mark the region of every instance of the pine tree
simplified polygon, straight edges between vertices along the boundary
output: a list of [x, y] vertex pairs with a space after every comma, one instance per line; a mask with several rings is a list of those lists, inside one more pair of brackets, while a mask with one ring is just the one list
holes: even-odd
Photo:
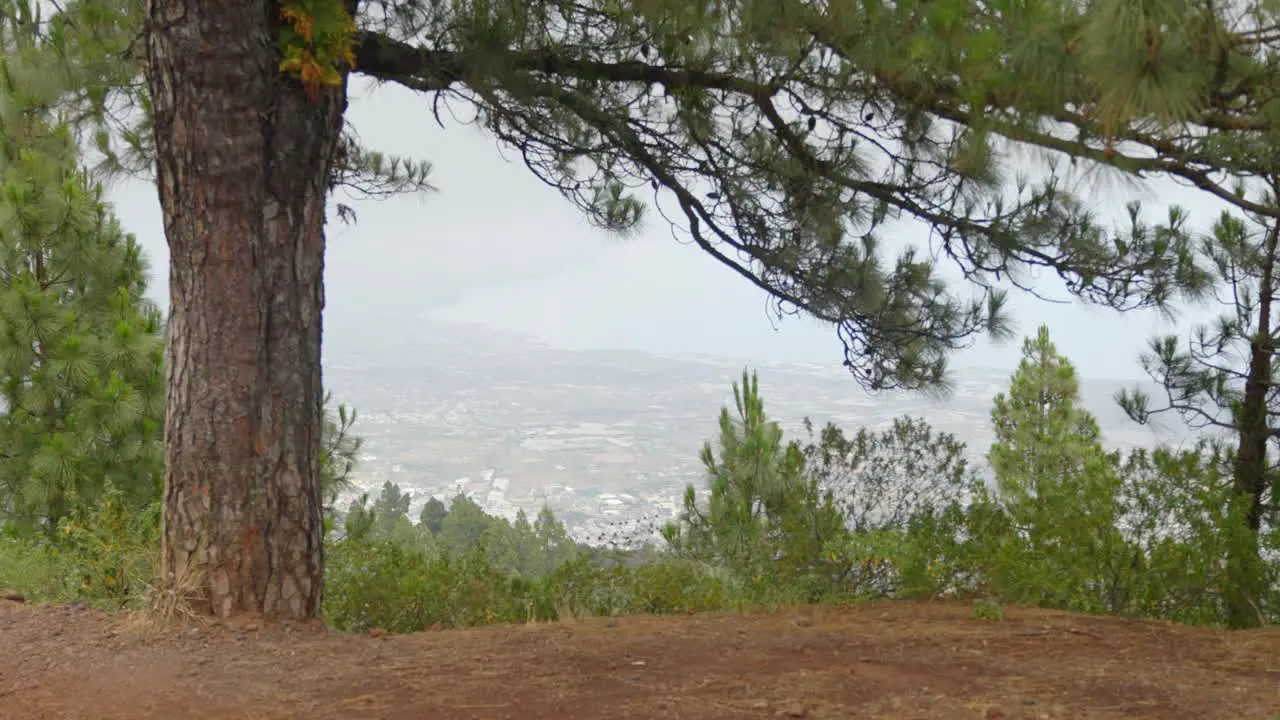
[[38, 56], [17, 55], [0, 62], [0, 394], [4, 411], [0, 423], [0, 519], [52, 531], [61, 519], [90, 510], [109, 488], [130, 508], [142, 507], [159, 496], [162, 464], [163, 350], [159, 312], [145, 297], [147, 266], [138, 244], [124, 232], [103, 199], [103, 189], [81, 168], [73, 134], [37, 102], [43, 87], [33, 73]]
[[540, 510], [532, 526], [533, 535], [537, 544], [539, 559], [546, 571], [551, 572], [561, 565], [577, 556], [577, 546], [570, 537], [565, 526], [555, 515], [549, 506], [544, 505]]
[[[1228, 624], [1248, 628], [1263, 622], [1262, 595], [1274, 580], [1275, 568], [1269, 574], [1263, 559], [1264, 536], [1280, 525], [1280, 370], [1274, 358], [1280, 345], [1280, 270], [1277, 244], [1280, 220], [1253, 215], [1248, 222], [1225, 212], [1201, 244], [1215, 274], [1216, 304], [1224, 310], [1213, 323], [1196, 326], [1186, 341], [1172, 334], [1154, 338], [1142, 359], [1143, 367], [1163, 390], [1163, 402], [1152, 400], [1144, 391], [1121, 392], [1120, 403], [1135, 420], [1146, 423], [1151, 417], [1169, 412], [1179, 416], [1223, 450], [1220, 460], [1229, 471], [1233, 496], [1228, 519], [1221, 527], [1229, 549], [1226, 557]], [[1274, 192], [1265, 201], [1280, 208]]]
[[1175, 412], [1197, 427], [1227, 431], [1228, 461], [1235, 494], [1231, 567], [1230, 624], [1252, 626], [1260, 621], [1259, 593], [1266, 582], [1258, 559], [1261, 539], [1273, 525], [1277, 476], [1277, 328], [1272, 307], [1276, 291], [1276, 235], [1280, 230], [1280, 172], [1274, 164], [1280, 119], [1272, 110], [1280, 63], [1273, 27], [1280, 18], [1280, 7], [1268, 0], [1219, 3], [1197, 0], [1006, 3], [985, 4], [980, 12], [963, 0], [932, 2], [935, 22], [913, 22], [914, 5], [885, 13], [886, 40], [910, 47], [910, 67], [890, 65], [875, 72], [881, 86], [911, 97], [914, 110], [959, 123], [970, 136], [984, 138], [991, 153], [1012, 147], [1042, 149], [1060, 168], [1064, 159], [1082, 171], [1133, 179], [1166, 178], [1187, 184], [1230, 208], [1207, 236], [1197, 237], [1187, 228], [1188, 212], [1174, 206], [1163, 223], [1144, 222], [1139, 202], [1130, 203], [1130, 231], [1115, 240], [1120, 257], [1136, 258], [1159, 248], [1179, 248], [1181, 271], [1164, 276], [1164, 292], [1178, 288], [1224, 307], [1224, 318], [1182, 340], [1165, 336], [1155, 340], [1143, 363], [1165, 390], [1166, 401], [1150, 408], [1141, 394], [1122, 398], [1127, 410], [1140, 421], [1161, 410]]
[[408, 516], [408, 509], [412, 498], [410, 493], [401, 491], [397, 484], [386, 481], [377, 497], [370, 506], [368, 493], [363, 493], [350, 504], [344, 520], [346, 538], [355, 542], [372, 541], [386, 541], [407, 549], [422, 550], [426, 540], [417, 530]]
[[438, 535], [441, 531], [444, 518], [447, 516], [448, 512], [442, 501], [435, 497], [430, 497], [420, 512], [419, 520], [419, 524], [433, 535]]
[[1114, 458], [1103, 449], [1098, 426], [1091, 413], [1077, 406], [1080, 391], [1073, 366], [1053, 346], [1046, 326], [1040, 326], [1036, 337], [1024, 341], [1022, 361], [1011, 379], [1009, 392], [996, 395], [991, 415], [996, 437], [987, 456], [996, 481], [995, 493], [1010, 522], [1014, 537], [1002, 538], [1013, 543], [1002, 549], [1018, 556], [1010, 566], [1017, 573], [1002, 590], [1017, 594], [1019, 600], [1092, 611], [1107, 610], [1098, 599], [1107, 567], [1125, 554], [1117, 531], [1119, 482]]
[[351, 476], [357, 462], [363, 439], [353, 434], [353, 427], [357, 418], [357, 412], [340, 403], [333, 412], [328, 410], [331, 396], [326, 393], [323, 404], [326, 409], [320, 456], [320, 491], [326, 507], [326, 513], [332, 515], [333, 507], [342, 493], [350, 491], [353, 487]]
[[374, 503], [371, 510], [375, 518], [373, 531], [376, 536], [383, 537], [390, 537], [403, 519], [407, 520], [409, 507], [412, 498], [408, 492], [402, 492], [397, 484], [386, 480], [377, 499]]
[[516, 551], [516, 568], [521, 574], [532, 577], [541, 577], [550, 572], [553, 568], [549, 567], [545, 553], [541, 552], [542, 548], [534, 528], [523, 509], [519, 509], [512, 525], [512, 536]]
[[496, 519], [486, 513], [475, 501], [460, 492], [453, 498], [447, 514], [442, 521], [439, 538], [444, 548], [456, 554], [463, 554], [480, 545], [487, 532]]
[[[153, 161], [171, 250], [170, 365], [191, 370], [174, 376], [167, 393], [166, 481], [170, 486], [162, 564], [169, 579], [192, 570], [205, 577], [212, 612], [263, 611], [273, 615], [312, 616], [319, 609], [323, 564], [318, 454], [321, 438], [320, 332], [325, 209], [332, 184], [397, 176], [344, 131], [345, 86], [350, 72], [468, 104], [494, 137], [517, 148], [532, 170], [605, 228], [629, 231], [641, 220], [644, 187], [680, 212], [680, 229], [714, 258], [776, 299], [778, 312], [804, 312], [834, 327], [856, 380], [869, 388], [929, 388], [944, 384], [947, 354], [983, 332], [1006, 332], [997, 280], [1018, 283], [1026, 268], [1049, 267], [1079, 296], [1118, 308], [1167, 304], [1188, 277], [1186, 244], [1102, 229], [1057, 176], [1010, 186], [994, 164], [985, 130], [953, 132], [971, 93], [951, 94], [942, 77], [993, 83], [1007, 75], [1000, 31], [966, 26], [989, 20], [960, 0], [933, 1], [924, 22], [918, 4], [771, 2], [456, 2], [325, 0], [157, 0], [146, 4], [77, 0], [61, 10], [62, 23], [46, 42], [95, 72], [75, 104], [92, 129], [110, 126], [102, 109], [122, 94], [149, 111], [143, 123], [119, 133], [127, 146]], [[905, 217], [932, 225], [934, 250], [978, 282], [963, 293], [947, 287], [925, 248], [890, 249], [881, 240]], [[124, 68], [145, 15], [145, 85]], [[411, 171], [378, 187], [423, 187], [422, 174]], [[211, 567], [211, 557], [240, 559]], [[246, 429], [243, 418], [265, 418]]]
[[826, 543], [836, 539], [844, 524], [828, 492], [823, 493], [805, 471], [805, 459], [799, 444], [785, 441], [781, 427], [766, 416], [757, 377], [744, 371], [742, 382], [733, 384], [736, 416], [725, 406], [720, 414], [718, 449], [706, 442], [701, 455], [706, 470], [709, 497], [705, 507], [700, 507], [694, 485], [687, 486], [679, 519], [663, 527], [663, 536], [678, 553], [724, 566], [749, 583], [784, 577], [791, 579], [814, 571]]
[[376, 516], [370, 507], [368, 493], [362, 493], [351, 502], [343, 519], [344, 525], [345, 538], [350, 541], [361, 542], [371, 539], [373, 535], [376, 521]]

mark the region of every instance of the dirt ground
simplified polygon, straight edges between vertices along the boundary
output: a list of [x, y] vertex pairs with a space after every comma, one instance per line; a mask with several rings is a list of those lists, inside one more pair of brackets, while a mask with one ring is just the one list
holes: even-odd
[[66, 606], [37, 608], [0, 600], [0, 719], [352, 718], [573, 720], [642, 718], [985, 719], [1196, 718], [1280, 720], [1280, 629], [1236, 633], [1009, 608], [1003, 621], [978, 620], [967, 603], [882, 603], [850, 609], [802, 609], [773, 614], [736, 614], [586, 621], [375, 637], [344, 635], [318, 627], [265, 624], [253, 620], [146, 636], [122, 626], [122, 617]]

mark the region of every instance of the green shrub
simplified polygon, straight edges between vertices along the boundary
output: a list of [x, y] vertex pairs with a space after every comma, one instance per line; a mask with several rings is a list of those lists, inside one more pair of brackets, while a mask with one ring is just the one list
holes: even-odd
[[338, 629], [360, 631], [375, 627], [394, 632], [411, 632], [425, 629], [437, 623], [444, 627], [464, 627], [489, 623], [527, 620], [525, 599], [514, 596], [512, 581], [492, 568], [481, 554], [473, 553], [455, 559], [444, 553], [433, 556], [388, 540], [337, 541], [329, 548], [324, 609], [329, 622]]
[[586, 557], [579, 557], [562, 565], [554, 572], [539, 582], [542, 597], [547, 600], [554, 611], [552, 618], [649, 614], [666, 614], [693, 611], [713, 611], [735, 606], [730, 589], [722, 578], [700, 563], [674, 558], [665, 558], [631, 567], [618, 563], [603, 564], [590, 562]]
[[412, 632], [438, 625], [451, 628], [506, 622], [550, 621], [570, 617], [605, 616], [711, 611], [736, 606], [723, 581], [700, 564], [669, 558], [629, 568], [619, 563], [593, 563], [584, 555], [560, 565], [555, 571], [539, 580], [505, 573], [494, 567], [480, 549], [455, 557], [445, 550], [433, 555], [384, 539], [336, 542], [330, 547], [325, 600], [326, 617], [335, 628], [360, 632], [374, 627], [395, 632]]
[[155, 574], [159, 551], [159, 533], [160, 507], [157, 501], [139, 511], [131, 508], [119, 493], [110, 489], [101, 504], [79, 520], [66, 519], [59, 526], [58, 548], [75, 569], [77, 591], [82, 599], [121, 606], [135, 606], [140, 603]]
[[33, 602], [64, 602], [78, 600], [105, 607], [131, 607], [140, 602], [153, 576], [158, 553], [159, 506], [155, 503], [140, 510], [132, 507], [120, 492], [109, 486], [96, 508], [83, 511], [73, 518], [63, 518], [55, 534], [10, 532], [0, 543], [0, 585], [21, 590]]
[[65, 554], [59, 552], [46, 540], [34, 540], [8, 535], [0, 538], [0, 588], [22, 591], [28, 601], [33, 603], [64, 602], [76, 599], [75, 584], [69, 581], [75, 574], [73, 565]]

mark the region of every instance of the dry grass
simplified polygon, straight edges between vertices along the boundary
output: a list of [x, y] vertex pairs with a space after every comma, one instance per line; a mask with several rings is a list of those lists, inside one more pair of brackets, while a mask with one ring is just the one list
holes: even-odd
[[158, 578], [150, 584], [144, 594], [143, 607], [125, 616], [124, 628], [131, 633], [143, 636], [154, 636], [171, 630], [206, 624], [209, 616], [195, 608], [204, 601], [205, 574], [195, 568], [193, 564], [188, 564], [180, 573]]

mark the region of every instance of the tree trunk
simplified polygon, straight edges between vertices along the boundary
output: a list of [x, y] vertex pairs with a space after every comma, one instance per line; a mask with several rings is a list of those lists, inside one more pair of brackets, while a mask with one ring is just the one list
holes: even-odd
[[330, 167], [345, 107], [345, 88], [330, 88], [313, 100], [299, 83], [279, 71], [280, 6], [272, 0], [148, 0], [148, 77], [154, 108], [157, 181], [171, 255], [161, 581], [195, 585], [215, 616], [249, 612], [287, 618], [308, 618], [318, 614], [323, 574], [322, 523], [318, 465], [322, 422], [321, 345], [325, 200]]

